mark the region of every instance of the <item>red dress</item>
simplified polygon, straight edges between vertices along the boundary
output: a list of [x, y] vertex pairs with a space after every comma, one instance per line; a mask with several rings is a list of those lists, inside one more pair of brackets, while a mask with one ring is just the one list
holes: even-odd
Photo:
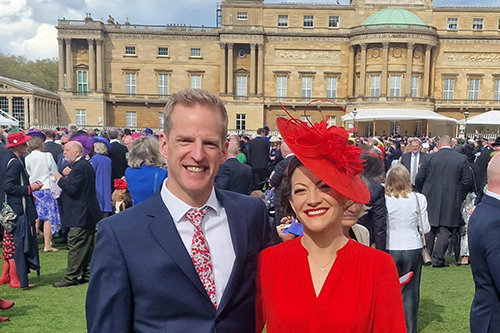
[[258, 333], [262, 331], [263, 325], [267, 324], [267, 333], [312, 333], [316, 332], [355, 333], [377, 333], [381, 332], [394, 333], [406, 332], [403, 305], [397, 270], [391, 256], [385, 253], [365, 246], [351, 240], [340, 250], [318, 297], [315, 294], [307, 258], [308, 252], [302, 245], [300, 237], [267, 249], [261, 253], [257, 281], [256, 320]]

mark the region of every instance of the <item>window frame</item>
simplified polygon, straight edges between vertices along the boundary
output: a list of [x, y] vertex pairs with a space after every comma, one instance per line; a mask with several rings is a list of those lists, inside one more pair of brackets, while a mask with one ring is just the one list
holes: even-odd
[[[314, 15], [303, 15], [303, 28], [310, 29], [314, 28]], [[307, 22], [306, 20], [307, 17]]]
[[[171, 75], [164, 73], [158, 73], [158, 95], [164, 97], [168, 96], [169, 94], [169, 76]], [[166, 91], [162, 92], [162, 89], [166, 89]], [[162, 79], [163, 77], [163, 81]], [[163, 82], [163, 86], [162, 84]]]
[[[88, 71], [86, 70], [77, 70], [77, 91], [79, 95], [84, 95], [85, 97], [88, 93]], [[80, 80], [81, 78], [85, 80]]]
[[[248, 96], [248, 76], [246, 75], [237, 75], [236, 78], [236, 97], [243, 98], [249, 97]], [[241, 84], [239, 83], [243, 82], [244, 80], [244, 87], [239, 85]]]
[[236, 116], [235, 120], [235, 124], [236, 130], [246, 130], [246, 114], [244, 113], [237, 113]]
[[[338, 29], [340, 26], [340, 16], [338, 15], [329, 15], [328, 25], [329, 29]], [[334, 26], [332, 26], [332, 19], [335, 18], [336, 16], [336, 25]]]
[[[125, 56], [133, 57], [137, 56], [137, 49], [135, 45], [125, 45]], [[132, 52], [133, 50], [133, 54]]]
[[305, 75], [301, 77], [301, 98], [305, 99], [306, 98], [312, 98], [313, 82], [313, 77], [308, 75]]
[[[75, 124], [78, 126], [85, 126], [87, 125], [86, 110], [87, 109], [76, 109], [75, 112]], [[82, 114], [83, 111], [83, 116]], [[82, 120], [83, 117], [83, 122]]]
[[286, 99], [287, 97], [287, 86], [288, 76], [286, 75], [277, 75], [276, 78], [276, 97], [279, 99]]
[[326, 97], [331, 99], [335, 99], [337, 98], [338, 82], [338, 77], [336, 76], [329, 76], [327, 77], [326, 88]]
[[[282, 14], [284, 15], [278, 15], [278, 20], [277, 27], [280, 28], [288, 28], [289, 26], [289, 15]], [[280, 25], [283, 23], [280, 23], [280, 18], [285, 19], [286, 19], [285, 25]]]
[[477, 78], [470, 78], [469, 81], [469, 95], [468, 93], [469, 100], [479, 100], [480, 89], [481, 79]]
[[[191, 47], [190, 50], [190, 58], [201, 58], [202, 56], [202, 48], [200, 47]], [[193, 51], [195, 50], [199, 50], [199, 55], [193, 55]]]
[[[484, 28], [484, 18], [473, 18], [472, 29], [473, 30], [478, 31], [482, 31]], [[477, 23], [479, 22], [480, 20], [480, 23]], [[478, 22], [476, 22], [477, 20]]]
[[411, 76], [410, 91], [410, 96], [413, 97], [419, 97], [418, 85], [419, 81], [419, 76], [417, 75], [413, 75]]
[[494, 85], [494, 100], [496, 101], [500, 101], [500, 78], [495, 78]]
[[158, 127], [161, 129], [163, 129], [164, 125], [164, 112], [158, 112]]
[[247, 21], [248, 19], [248, 12], [237, 12], [236, 16], [237, 20], [242, 21]]
[[[137, 111], [126, 111], [126, 127], [137, 127]], [[134, 115], [133, 116], [133, 117], [130, 116]]]
[[[170, 47], [159, 46], [157, 49], [157, 57], [163, 57], [167, 58], [170, 57], [169, 48]], [[162, 49], [165, 49], [166, 50], [166, 54], [160, 54], [160, 50]]]
[[[191, 74], [190, 77], [190, 87], [193, 88], [198, 89], [202, 89], [202, 74]], [[197, 80], [195, 79], [198, 78], [199, 78], [199, 86], [193, 86], [193, 79]]]
[[[137, 93], [137, 73], [132, 73], [128, 72], [130, 73], [125, 73], [125, 77], [126, 81], [125, 83], [126, 91], [126, 95], [129, 97], [134, 97]], [[129, 76], [131, 79], [133, 76], [133, 80], [129, 80]]]
[[370, 80], [370, 96], [373, 97], [380, 97], [381, 77], [381, 75], [371, 75]]
[[[450, 17], [448, 18], [447, 19], [447, 30], [452, 31], [454, 31], [458, 30], [458, 17]], [[455, 20], [455, 22], [449, 22], [453, 20]], [[452, 26], [454, 23], [454, 29]]]
[[[390, 92], [389, 97], [391, 97], [396, 98], [401, 97], [401, 87], [402, 75], [400, 74], [391, 74], [390, 77]], [[395, 84], [398, 83], [398, 85]]]
[[[444, 78], [443, 95], [443, 99], [446, 100], [453, 100], [454, 98], [455, 78]], [[451, 88], [450, 86], [451, 84]]]

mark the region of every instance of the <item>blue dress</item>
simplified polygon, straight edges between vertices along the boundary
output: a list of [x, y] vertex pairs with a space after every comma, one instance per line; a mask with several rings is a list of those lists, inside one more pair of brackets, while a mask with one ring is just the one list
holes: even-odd
[[168, 174], [167, 170], [159, 168], [155, 166], [150, 166], [144, 164], [143, 163], [139, 169], [129, 167], [125, 171], [125, 176], [130, 194], [132, 198], [133, 205], [136, 205], [151, 198], [156, 191], [164, 181]]
[[100, 208], [102, 212], [112, 212], [111, 197], [111, 159], [105, 155], [95, 154], [91, 159], [91, 164], [94, 168], [96, 180], [95, 182], [97, 197]]

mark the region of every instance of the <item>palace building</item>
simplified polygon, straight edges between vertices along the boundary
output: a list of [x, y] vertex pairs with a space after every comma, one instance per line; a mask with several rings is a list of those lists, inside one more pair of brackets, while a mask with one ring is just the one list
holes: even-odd
[[[456, 121], [500, 107], [500, 7], [450, 6], [436, 7], [432, 0], [351, 0], [350, 5], [302, 3], [267, 3], [262, 0], [223, 0], [218, 11], [218, 19], [215, 27], [187, 25], [142, 25], [116, 22], [111, 16], [106, 22], [94, 20], [89, 13], [84, 20], [59, 20], [57, 25], [59, 48], [59, 91], [62, 106], [59, 112], [59, 124], [74, 122], [81, 126], [162, 127], [164, 106], [171, 93], [189, 87], [203, 88], [220, 95], [227, 105], [230, 131], [253, 131], [266, 124], [274, 130], [276, 117], [286, 116], [281, 104], [296, 117], [309, 118], [314, 122], [326, 116], [331, 124], [355, 127], [358, 134], [367, 136], [398, 133], [402, 135], [455, 134], [459, 128]], [[311, 104], [304, 115], [305, 104], [316, 99], [330, 99]]]

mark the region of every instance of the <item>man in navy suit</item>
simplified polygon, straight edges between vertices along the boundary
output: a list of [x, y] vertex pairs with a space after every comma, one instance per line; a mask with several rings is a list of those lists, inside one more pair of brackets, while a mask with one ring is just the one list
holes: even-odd
[[222, 189], [244, 194], [249, 194], [252, 182], [252, 171], [251, 167], [238, 161], [236, 157], [238, 153], [238, 145], [233, 142], [229, 142], [228, 149], [228, 159], [220, 167], [217, 175], [215, 179], [215, 187], [218, 189]]
[[160, 138], [160, 152], [168, 161], [169, 175], [160, 189], [151, 199], [100, 222], [92, 265], [91, 276], [86, 305], [88, 332], [104, 332], [255, 332], [255, 277], [259, 252], [270, 244], [268, 215], [263, 200], [225, 191], [214, 189], [214, 180], [220, 164], [225, 161], [227, 154], [227, 114], [222, 100], [207, 91], [189, 88], [172, 95], [165, 108], [165, 126]]
[[401, 163], [406, 167], [410, 174], [411, 183], [414, 188], [415, 186], [415, 182], [418, 170], [425, 160], [426, 154], [421, 152], [421, 141], [417, 138], [413, 138], [409, 140], [409, 142], [411, 148], [411, 152], [406, 153], [402, 155], [401, 159]]
[[474, 211], [469, 221], [469, 242], [471, 267], [476, 288], [474, 299], [471, 308], [470, 319], [471, 333], [490, 333], [497, 332], [500, 328], [500, 214], [500, 154], [496, 154], [490, 161], [487, 168], [488, 190], [480, 203]]

